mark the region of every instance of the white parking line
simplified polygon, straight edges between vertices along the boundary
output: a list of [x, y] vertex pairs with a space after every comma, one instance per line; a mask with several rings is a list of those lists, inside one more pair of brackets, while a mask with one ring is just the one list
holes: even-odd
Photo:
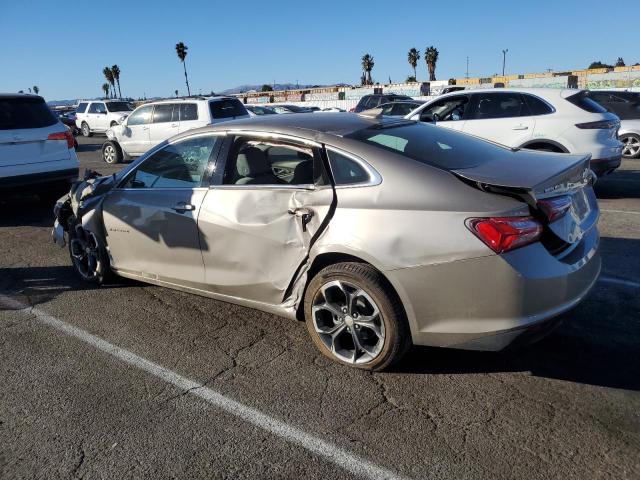
[[623, 210], [603, 209], [599, 210], [602, 212], [609, 213], [618, 213], [627, 214], [640, 215], [640, 212], [635, 211]]
[[157, 377], [193, 395], [205, 400], [213, 406], [267, 431], [291, 443], [299, 446], [333, 463], [351, 473], [364, 478], [375, 479], [399, 479], [404, 478], [322, 439], [223, 395], [216, 391], [104, 340], [82, 329], [65, 322], [38, 309], [24, 304], [11, 297], [0, 294], [0, 304], [21, 314], [35, 317], [40, 322], [81, 341], [128, 364]]
[[598, 280], [602, 282], [617, 284], [626, 286], [634, 288], [640, 288], [640, 282], [636, 282], [612, 277], [604, 276], [600, 276]]

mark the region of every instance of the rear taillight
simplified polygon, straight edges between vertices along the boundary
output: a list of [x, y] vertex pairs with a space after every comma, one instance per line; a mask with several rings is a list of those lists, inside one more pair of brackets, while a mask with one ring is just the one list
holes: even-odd
[[542, 225], [532, 217], [527, 216], [525, 217], [501, 217], [471, 218], [466, 221], [467, 227], [479, 238], [496, 253], [503, 253], [532, 243], [536, 241], [541, 237], [543, 230]]
[[67, 129], [66, 131], [52, 133], [48, 135], [47, 140], [67, 140], [67, 148], [74, 148], [74, 139], [71, 131]]
[[619, 128], [619, 122], [615, 120], [607, 120], [603, 121], [598, 121], [583, 123], [576, 124], [575, 126], [581, 129], [615, 129]]
[[567, 195], [552, 198], [540, 200], [537, 203], [540, 208], [545, 214], [549, 223], [551, 223], [565, 215], [572, 205], [572, 198]]

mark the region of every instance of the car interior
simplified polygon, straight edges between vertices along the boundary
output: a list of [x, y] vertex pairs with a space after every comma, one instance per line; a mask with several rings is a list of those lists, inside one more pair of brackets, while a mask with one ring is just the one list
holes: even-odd
[[255, 140], [238, 139], [235, 143], [229, 156], [224, 178], [224, 184], [247, 185], [305, 185], [314, 184], [313, 151], [308, 147], [278, 142]]

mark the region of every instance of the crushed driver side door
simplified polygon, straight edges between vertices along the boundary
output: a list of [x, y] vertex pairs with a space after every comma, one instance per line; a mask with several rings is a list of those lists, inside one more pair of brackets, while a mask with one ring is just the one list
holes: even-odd
[[205, 268], [205, 282], [211, 291], [223, 295], [279, 306], [284, 300], [287, 289], [305, 260], [312, 242], [326, 227], [335, 206], [334, 192], [326, 174], [320, 145], [289, 137], [243, 134], [229, 135], [219, 157], [212, 185], [202, 204], [198, 220], [201, 241], [210, 247], [202, 252]]

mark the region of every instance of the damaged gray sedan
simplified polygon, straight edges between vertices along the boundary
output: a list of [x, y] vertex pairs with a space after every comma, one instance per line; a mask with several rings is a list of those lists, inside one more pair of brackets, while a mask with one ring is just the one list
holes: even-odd
[[463, 134], [409, 121], [329, 113], [310, 115], [283, 115], [237, 121], [185, 132], [156, 147], [117, 174], [85, 179], [55, 205], [54, 239], [61, 245], [68, 243], [72, 265], [84, 280], [100, 284], [113, 274], [218, 299], [305, 321], [312, 339], [323, 354], [342, 363], [380, 371], [399, 359], [412, 344], [497, 351], [514, 342], [541, 336], [556, 323], [551, 319], [581, 302], [600, 274], [598, 213], [588, 156], [510, 150]]

